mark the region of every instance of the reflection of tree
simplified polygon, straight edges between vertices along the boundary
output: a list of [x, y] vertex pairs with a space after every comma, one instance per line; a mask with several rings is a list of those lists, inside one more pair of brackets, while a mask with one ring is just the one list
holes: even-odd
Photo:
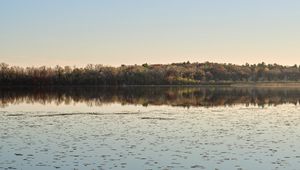
[[132, 104], [147, 106], [148, 105], [165, 105], [189, 107], [192, 106], [203, 106], [207, 107], [216, 106], [227, 106], [239, 104], [264, 106], [265, 105], [275, 105], [287, 103], [298, 104], [300, 97], [300, 89], [294, 88], [254, 88], [206, 87], [147, 87], [132, 86], [128, 87], [60, 87], [38, 88], [21, 87], [17, 88], [12, 88], [4, 87], [0, 88], [0, 107], [6, 107], [10, 104], [31, 103], [49, 104], [53, 103], [57, 105], [76, 103], [85, 103], [89, 106], [99, 106], [103, 104], [113, 103]]

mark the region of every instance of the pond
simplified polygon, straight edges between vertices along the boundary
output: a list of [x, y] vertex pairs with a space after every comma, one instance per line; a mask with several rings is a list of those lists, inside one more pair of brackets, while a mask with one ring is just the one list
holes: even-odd
[[56, 169], [179, 169], [299, 169], [300, 165], [300, 88], [244, 88], [222, 87], [195, 87], [163, 86], [159, 87], [149, 86], [131, 86], [129, 87], [45, 87], [41, 88], [25, 87], [12, 88], [6, 87], [0, 88], [0, 169], [20, 169], [27, 170]]

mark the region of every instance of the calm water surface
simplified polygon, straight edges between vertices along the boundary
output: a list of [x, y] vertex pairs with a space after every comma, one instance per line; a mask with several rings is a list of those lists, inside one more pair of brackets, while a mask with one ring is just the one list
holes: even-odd
[[0, 169], [24, 169], [28, 170], [55, 169], [198, 169], [299, 169], [300, 165], [300, 88], [261, 88], [173, 87], [120, 87], [116, 88], [92, 87], [82, 87], [64, 88], [0, 88]]

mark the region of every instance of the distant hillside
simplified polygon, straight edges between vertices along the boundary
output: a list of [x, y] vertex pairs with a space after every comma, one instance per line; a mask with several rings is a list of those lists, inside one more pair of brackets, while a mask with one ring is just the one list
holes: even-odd
[[49, 67], [28, 67], [24, 68], [16, 66], [10, 66], [4, 63], [0, 64], [0, 85], [35, 85], [39, 86], [44, 85], [186, 85], [209, 84], [257, 83], [280, 82], [300, 82], [300, 69], [297, 65], [291, 66], [284, 66], [276, 64], [268, 64], [262, 63], [251, 65], [247, 64], [243, 65], [225, 64], [212, 63], [208, 62], [202, 63], [198, 63], [182, 62], [184, 63], [162, 64], [125, 65], [118, 67], [103, 66], [99, 64], [95, 65], [90, 64], [83, 68], [79, 68], [67, 66], [63, 67], [57, 66], [53, 68]]

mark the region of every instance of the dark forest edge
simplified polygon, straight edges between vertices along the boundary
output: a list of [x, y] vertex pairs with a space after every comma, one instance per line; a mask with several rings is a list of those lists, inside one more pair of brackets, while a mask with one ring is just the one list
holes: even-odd
[[162, 64], [125, 65], [118, 67], [104, 66], [100, 64], [94, 65], [90, 64], [85, 67], [81, 68], [67, 66], [45, 67], [47, 66], [37, 67], [28, 67], [10, 66], [4, 63], [0, 63], [0, 86], [80, 86], [84, 85], [99, 86], [149, 85], [216, 85], [249, 86], [300, 86], [300, 67], [296, 65], [292, 66], [286, 66], [275, 64], [264, 64], [266, 63], [237, 65], [233, 64], [223, 64], [206, 62], [204, 63], [198, 63], [182, 62], [184, 63]]

